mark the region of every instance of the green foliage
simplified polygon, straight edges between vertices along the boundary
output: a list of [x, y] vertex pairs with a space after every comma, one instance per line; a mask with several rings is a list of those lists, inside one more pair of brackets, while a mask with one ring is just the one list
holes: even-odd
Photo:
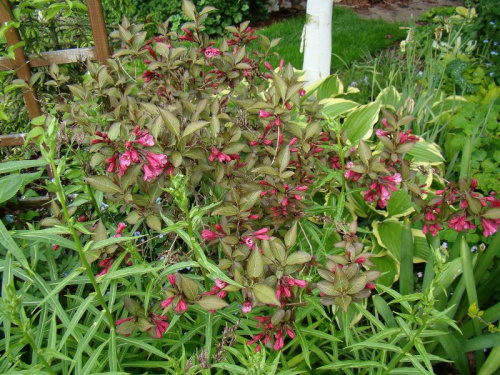
[[[436, 373], [445, 372], [492, 374], [498, 371], [499, 263], [500, 233], [489, 239], [500, 223], [499, 199], [475, 192], [476, 159], [487, 160], [478, 145], [494, 154], [494, 143], [480, 143], [486, 131], [497, 132], [496, 84], [465, 69], [460, 75], [478, 88], [473, 95], [449, 100], [446, 93], [460, 88], [444, 70], [457, 57], [447, 49], [437, 51], [440, 68], [398, 88], [397, 81], [358, 101], [336, 74], [306, 87], [290, 64], [269, 64], [276, 41], [258, 35], [246, 24], [227, 28], [233, 37], [213, 43], [203, 29], [212, 8], [199, 11], [187, 1], [182, 10], [191, 21], [182, 32], [174, 32], [166, 22], [150, 41], [143, 27], [124, 21], [111, 36], [119, 47], [106, 66], [89, 63], [72, 85], [68, 73], [51, 66], [46, 82], [56, 89], [59, 99], [49, 115], [36, 119], [27, 137], [39, 148], [39, 160], [0, 163], [0, 242], [2, 286], [0, 304], [2, 331], [0, 373], [34, 372], [56, 374], [89, 373], [248, 374], [353, 373]], [[50, 204], [31, 213], [20, 213], [16, 206], [21, 195], [50, 194]], [[411, 53], [429, 41], [428, 36], [407, 40], [406, 51]], [[412, 91], [416, 84], [428, 84], [423, 91]], [[461, 138], [461, 149], [452, 140]], [[475, 226], [482, 226], [484, 238]]]
[[[180, 26], [189, 20], [186, 16], [182, 14], [182, 0], [150, 0], [146, 1], [130, 0], [104, 0], [103, 3], [106, 19], [111, 23], [121, 21], [123, 16], [142, 22], [163, 22], [169, 19], [174, 30], [180, 30]], [[268, 12], [267, 1], [263, 0], [254, 1], [244, 0], [231, 1], [229, 0], [199, 0], [194, 2], [197, 7], [212, 6], [216, 8], [218, 12], [207, 19], [205, 26], [208, 34], [223, 35], [225, 27], [235, 24], [238, 24], [246, 20], [256, 21], [268, 18]]]

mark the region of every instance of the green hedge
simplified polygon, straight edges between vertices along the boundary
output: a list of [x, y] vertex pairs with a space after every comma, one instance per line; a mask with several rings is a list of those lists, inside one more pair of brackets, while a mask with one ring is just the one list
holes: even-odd
[[[118, 22], [124, 15], [130, 19], [135, 19], [141, 22], [148, 21], [153, 21], [162, 22], [170, 18], [174, 28], [178, 28], [187, 20], [182, 14], [181, 8], [182, 0], [103, 0], [102, 2], [106, 19], [108, 23]], [[238, 24], [246, 20], [256, 21], [269, 18], [267, 0], [195, 0], [194, 2], [198, 9], [208, 5], [216, 7], [218, 11], [211, 18], [207, 20], [206, 26], [208, 34], [222, 34], [226, 26]]]

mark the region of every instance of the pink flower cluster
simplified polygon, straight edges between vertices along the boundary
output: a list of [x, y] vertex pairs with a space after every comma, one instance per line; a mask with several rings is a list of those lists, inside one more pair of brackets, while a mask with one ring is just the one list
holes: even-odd
[[276, 297], [283, 305], [287, 304], [282, 300], [283, 297], [287, 299], [292, 296], [291, 289], [294, 286], [298, 286], [299, 288], [303, 288], [307, 287], [307, 281], [303, 280], [296, 279], [286, 276], [285, 276], [277, 282]]
[[[109, 174], [115, 172], [118, 163], [118, 174], [121, 178], [132, 164], [141, 163], [145, 181], [151, 181], [159, 176], [169, 165], [166, 155], [151, 152], [141, 148], [137, 148], [137, 144], [148, 148], [155, 145], [153, 136], [146, 130], [142, 131], [137, 125], [134, 130], [136, 140], [125, 142], [126, 151], [120, 154], [115, 153], [105, 161], [108, 165], [107, 170]], [[168, 168], [168, 174], [173, 173], [173, 167]]]
[[216, 231], [204, 230], [202, 230], [202, 238], [206, 240], [211, 241], [222, 238], [226, 236], [226, 234], [220, 224], [216, 224], [215, 227]]
[[[424, 222], [423, 231], [425, 234], [429, 232], [435, 237], [442, 228], [441, 223], [446, 220], [448, 221], [448, 227], [457, 231], [464, 231], [473, 230], [477, 228], [475, 221], [476, 217], [481, 224], [483, 230], [483, 234], [486, 238], [496, 233], [500, 225], [500, 219], [488, 217], [487, 213], [489, 209], [500, 207], [500, 200], [497, 199], [495, 192], [488, 196], [482, 196], [474, 190], [477, 188], [477, 179], [472, 179], [470, 186], [467, 190], [453, 185], [448, 186], [447, 189], [435, 191], [438, 196], [443, 196], [441, 200], [426, 208], [424, 218]], [[455, 207], [455, 212], [453, 212], [449, 218], [438, 218], [440, 211], [440, 206], [444, 203], [450, 207]], [[479, 207], [471, 207], [471, 200], [476, 200]]]
[[398, 190], [398, 188], [402, 181], [400, 173], [396, 173], [391, 176], [379, 176], [378, 180], [373, 182], [369, 187], [369, 190], [363, 191], [363, 197], [366, 202], [371, 203], [376, 201], [378, 205], [382, 209], [386, 207], [392, 193]]
[[253, 250], [255, 249], [255, 243], [254, 238], [261, 240], [270, 240], [270, 236], [266, 234], [270, 231], [269, 230], [268, 228], [263, 228], [259, 230], [258, 230], [242, 239], [242, 243], [249, 247]]
[[255, 319], [259, 322], [258, 327], [262, 327], [262, 332], [252, 337], [252, 340], [250, 340], [245, 344], [252, 345], [259, 341], [259, 344], [255, 347], [255, 352], [259, 352], [261, 349], [261, 345], [265, 345], [266, 347], [271, 348], [277, 351], [284, 347], [284, 338], [288, 335], [292, 340], [295, 336], [295, 334], [288, 324], [284, 323], [280, 323], [279, 325], [273, 325], [271, 321], [271, 316], [256, 316]]
[[212, 289], [208, 292], [202, 293], [202, 295], [215, 295], [220, 298], [225, 298], [227, 295], [227, 291], [223, 290], [228, 284], [220, 279], [218, 277], [215, 281], [215, 284]]
[[239, 46], [244, 45], [249, 43], [253, 40], [257, 39], [257, 35], [254, 35], [255, 31], [256, 30], [250, 27], [247, 27], [243, 32], [239, 33], [236, 32], [232, 34], [234, 38], [232, 39], [227, 40], [227, 44], [230, 46], [235, 45], [235, 46]]
[[165, 309], [173, 304], [175, 313], [181, 314], [188, 310], [188, 305], [184, 300], [180, 290], [177, 288], [177, 284], [176, 280], [175, 275], [171, 274], [167, 276], [167, 277], [170, 284], [177, 289], [177, 294], [173, 296], [167, 298], [161, 302], [161, 307]]
[[219, 49], [215, 48], [207, 48], [204, 53], [205, 57], [208, 59], [210, 59], [221, 54], [221, 52]]

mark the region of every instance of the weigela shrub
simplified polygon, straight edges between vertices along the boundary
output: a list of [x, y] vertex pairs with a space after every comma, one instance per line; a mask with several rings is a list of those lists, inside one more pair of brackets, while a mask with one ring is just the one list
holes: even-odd
[[[305, 304], [305, 296], [315, 294], [318, 288], [325, 305], [335, 304], [346, 311], [349, 305], [369, 296], [379, 273], [369, 269], [371, 254], [364, 251], [365, 246], [357, 236], [357, 224], [339, 225], [343, 240], [335, 245], [342, 252], [329, 256], [324, 266], [309, 252], [297, 247], [301, 219], [311, 217], [312, 198], [324, 193], [314, 185], [328, 170], [339, 169], [348, 188], [360, 191], [365, 202], [383, 210], [395, 190], [404, 189], [422, 205], [428, 204], [419, 173], [406, 155], [418, 138], [400, 128], [411, 118], [399, 119], [387, 113], [377, 134], [377, 143], [372, 146], [363, 141], [350, 146], [346, 134], [322, 129], [321, 107], [315, 99], [307, 98], [304, 84], [289, 63], [273, 67], [265, 60], [276, 43], [256, 34], [246, 23], [228, 29], [232, 36], [216, 45], [203, 31], [203, 22], [211, 9], [197, 13], [192, 3], [184, 2], [184, 12], [193, 21], [184, 25], [182, 33], [169, 32], [167, 23], [153, 40], [147, 40], [141, 26], [132, 26], [125, 20], [113, 36], [121, 41], [122, 47], [105, 66], [89, 65], [84, 84], [72, 86], [73, 102], [58, 109], [70, 113], [64, 118], [90, 159], [82, 160], [89, 175], [88, 184], [105, 195], [105, 200], [120, 207], [128, 228], [122, 223], [114, 234], [120, 236], [132, 228], [159, 233], [165, 230], [165, 224], [188, 226], [188, 234], [179, 241], [167, 234], [164, 245], [176, 249], [178, 256], [170, 258], [171, 264], [180, 259], [198, 261], [205, 284], [201, 285], [188, 273], [169, 274], [162, 290], [163, 299], [143, 308], [131, 297], [124, 303], [129, 316], [117, 321], [119, 333], [130, 334], [137, 329], [160, 339], [168, 326], [166, 314], [183, 314], [195, 304], [205, 310], [214, 311], [227, 307], [229, 301], [240, 301], [242, 315], [268, 310], [268, 315], [256, 317], [260, 330], [249, 342], [280, 350], [286, 337], [293, 338], [296, 309]], [[123, 268], [134, 262], [124, 248], [116, 244], [93, 252], [90, 260], [99, 260], [99, 274], [104, 276], [116, 262]], [[96, 221], [94, 241], [106, 238], [104, 222]], [[200, 231], [198, 218], [205, 210], [211, 216]], [[340, 183], [333, 181], [327, 190], [340, 194]], [[316, 285], [312, 282], [315, 268], [323, 280]], [[144, 260], [155, 260], [154, 256], [143, 253]], [[161, 243], [157, 255], [164, 254]]]

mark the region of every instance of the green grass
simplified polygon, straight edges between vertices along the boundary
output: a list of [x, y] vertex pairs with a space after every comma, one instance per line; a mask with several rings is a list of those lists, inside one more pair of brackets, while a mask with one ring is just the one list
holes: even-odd
[[[402, 24], [394, 23], [389, 23], [382, 20], [369, 20], [361, 18], [352, 10], [342, 7], [334, 7], [333, 16], [332, 39], [333, 43], [332, 72], [348, 69], [354, 62], [372, 55], [383, 49], [392, 46], [394, 42], [405, 38], [407, 31], [399, 29]], [[300, 52], [301, 36], [305, 21], [305, 15], [273, 24], [260, 30], [259, 33], [265, 35], [271, 39], [282, 38], [275, 50], [286, 62], [290, 62], [296, 68], [302, 68], [303, 56]], [[278, 58], [269, 60], [275, 66], [278, 62]], [[385, 38], [388, 34], [393, 35], [392, 39]]]

